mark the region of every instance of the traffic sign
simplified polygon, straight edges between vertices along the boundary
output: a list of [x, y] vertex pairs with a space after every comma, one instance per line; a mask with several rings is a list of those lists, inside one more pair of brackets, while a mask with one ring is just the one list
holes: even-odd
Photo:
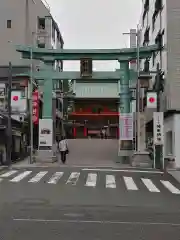
[[157, 93], [155, 92], [148, 92], [147, 95], [147, 108], [157, 108]]

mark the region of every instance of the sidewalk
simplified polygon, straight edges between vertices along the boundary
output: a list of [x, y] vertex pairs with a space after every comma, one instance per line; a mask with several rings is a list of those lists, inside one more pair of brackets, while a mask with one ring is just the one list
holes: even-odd
[[167, 170], [167, 172], [175, 179], [180, 183], [180, 169], [175, 170], [171, 169]]
[[177, 180], [180, 184], [180, 168], [179, 170], [175, 170], [171, 169], [167, 171], [175, 180], [176, 178], [176, 182]]
[[62, 163], [60, 159], [56, 162], [35, 162], [31, 164], [30, 165], [30, 161], [29, 157], [24, 160], [13, 164], [12, 166], [16, 168], [20, 168], [35, 167], [62, 167], [60, 166], [67, 167], [82, 167], [101, 168], [101, 167], [106, 168], [133, 168], [128, 165], [130, 164], [118, 164], [114, 163], [112, 164], [111, 160], [109, 164], [105, 163], [107, 162], [103, 162], [100, 164], [99, 162], [95, 164], [94, 161], [89, 161], [85, 162], [81, 161], [73, 161], [73, 158], [67, 157], [67, 161], [65, 165], [63, 164]]
[[0, 166], [0, 172], [8, 168], [7, 166]]

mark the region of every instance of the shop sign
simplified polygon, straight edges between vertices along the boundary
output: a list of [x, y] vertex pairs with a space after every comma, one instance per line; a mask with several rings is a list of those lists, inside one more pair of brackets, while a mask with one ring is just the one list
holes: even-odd
[[36, 92], [33, 92], [32, 97], [32, 103], [33, 105], [32, 110], [33, 108], [32, 113], [33, 117], [31, 118], [33, 118], [33, 122], [34, 124], [38, 124], [39, 120], [39, 95], [38, 91], [34, 91]]

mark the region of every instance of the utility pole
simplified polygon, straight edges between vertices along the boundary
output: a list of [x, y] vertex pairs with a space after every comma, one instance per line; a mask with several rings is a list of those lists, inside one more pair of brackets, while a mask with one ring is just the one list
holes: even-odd
[[62, 96], [61, 100], [62, 112], [62, 121], [61, 125], [62, 129], [61, 127], [62, 135], [63, 137], [64, 135], [64, 80], [61, 81], [62, 85]]
[[157, 90], [156, 88], [157, 96], [157, 107], [156, 111], [159, 112], [160, 112], [160, 95], [161, 89], [160, 91], [161, 87], [161, 82], [160, 75], [161, 77], [161, 72], [160, 67], [158, 62], [157, 65], [157, 70], [156, 68], [157, 76]]
[[33, 94], [32, 95], [33, 91], [33, 55], [32, 46], [30, 49], [30, 62], [31, 60], [30, 67], [30, 82], [28, 86], [29, 90], [29, 102], [30, 118], [30, 164], [34, 163], [33, 162], [33, 98], [32, 100]]
[[137, 75], [136, 92], [136, 151], [139, 152], [140, 152], [140, 143], [141, 145], [140, 136], [140, 93], [141, 89], [139, 77], [140, 77], [140, 58], [139, 54], [140, 42], [140, 30], [138, 26], [137, 28]]
[[7, 107], [8, 113], [7, 117], [8, 115], [7, 128], [7, 163], [10, 168], [11, 165], [11, 160], [12, 144], [12, 133], [11, 116], [11, 100], [12, 84], [12, 65], [10, 61], [9, 63], [9, 72], [8, 79], [7, 96]]
[[[157, 70], [156, 68], [157, 76], [156, 74], [157, 78], [156, 80], [157, 82], [156, 86], [157, 100], [157, 105], [156, 112], [160, 112], [161, 108], [160, 110], [160, 101], [161, 85], [162, 83], [161, 82], [162, 78], [161, 80], [161, 70], [158, 62], [157, 64]], [[157, 168], [161, 168], [161, 161], [163, 164], [164, 165], [164, 162], [162, 159], [163, 155], [163, 145], [155, 145], [155, 167]], [[163, 166], [162, 166], [163, 168], [164, 170], [164, 166]]]

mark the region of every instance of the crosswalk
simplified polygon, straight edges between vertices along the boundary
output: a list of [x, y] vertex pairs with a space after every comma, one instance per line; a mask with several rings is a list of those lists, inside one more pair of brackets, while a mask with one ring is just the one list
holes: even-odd
[[[98, 186], [98, 176], [99, 172], [87, 172], [84, 176], [83, 174], [83, 179], [79, 180], [82, 173], [81, 171], [77, 172], [59, 172], [49, 173], [48, 171], [44, 171], [34, 172], [30, 170], [10, 170], [0, 175], [0, 184], [7, 180], [12, 183], [26, 182], [29, 183], [34, 184], [42, 182], [51, 185], [55, 185], [61, 183], [68, 185], [78, 185], [78, 182], [83, 181], [83, 186], [88, 188], [94, 188]], [[162, 190], [162, 188], [169, 192], [173, 194], [180, 194], [180, 190], [168, 180], [156, 180], [156, 185], [151, 178], [140, 177], [138, 181], [130, 176], [124, 176], [115, 174], [115, 175], [109, 173], [105, 173], [102, 178], [101, 175], [101, 182], [103, 178], [103, 180], [105, 189], [119, 189], [120, 187], [118, 183], [119, 182], [123, 183], [124, 188], [128, 191], [134, 192], [140, 190], [142, 185], [148, 192], [155, 193], [160, 193]]]

